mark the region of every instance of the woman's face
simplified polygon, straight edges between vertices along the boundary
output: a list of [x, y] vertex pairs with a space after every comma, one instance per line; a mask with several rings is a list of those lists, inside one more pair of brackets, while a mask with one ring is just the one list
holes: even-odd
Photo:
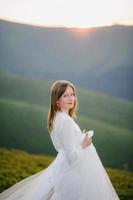
[[71, 86], [67, 86], [66, 90], [57, 102], [58, 104], [58, 108], [59, 106], [60, 110], [68, 113], [70, 109], [72, 109], [74, 105], [75, 99], [75, 94], [72, 87]]

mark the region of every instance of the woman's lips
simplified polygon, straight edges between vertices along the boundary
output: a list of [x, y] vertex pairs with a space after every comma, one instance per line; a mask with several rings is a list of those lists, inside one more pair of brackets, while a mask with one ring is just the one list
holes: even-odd
[[68, 103], [68, 105], [72, 106], [74, 104], [72, 103]]

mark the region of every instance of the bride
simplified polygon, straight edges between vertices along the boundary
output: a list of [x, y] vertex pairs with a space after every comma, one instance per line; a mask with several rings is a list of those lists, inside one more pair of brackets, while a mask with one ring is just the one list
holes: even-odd
[[55, 148], [58, 153], [54, 161], [45, 169], [40, 172], [29, 177], [21, 181], [5, 191], [0, 194], [0, 200], [118, 200], [119, 198], [110, 180], [108, 175], [105, 170], [100, 159], [92, 142], [90, 132], [84, 132], [83, 134], [79, 127], [74, 120], [74, 117], [76, 117], [77, 101], [75, 86], [71, 83], [67, 81], [63, 80], [58, 81], [54, 82], [51, 88], [51, 93], [50, 106], [48, 116], [48, 128], [52, 142]]

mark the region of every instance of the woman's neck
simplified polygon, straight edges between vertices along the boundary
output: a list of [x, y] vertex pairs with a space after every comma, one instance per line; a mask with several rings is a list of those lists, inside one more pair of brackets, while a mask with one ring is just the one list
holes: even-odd
[[69, 114], [69, 110], [65, 110], [61, 109], [63, 110], [59, 110], [59, 112], [63, 112]]

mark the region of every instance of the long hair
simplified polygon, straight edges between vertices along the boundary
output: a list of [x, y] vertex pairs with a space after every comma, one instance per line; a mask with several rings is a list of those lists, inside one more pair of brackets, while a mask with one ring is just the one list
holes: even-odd
[[51, 88], [50, 105], [48, 113], [47, 125], [49, 133], [50, 133], [52, 129], [53, 123], [54, 118], [57, 111], [60, 111], [60, 109], [57, 104], [57, 102], [64, 93], [66, 90], [67, 86], [71, 86], [75, 94], [75, 100], [73, 108], [70, 109], [68, 115], [69, 113], [69, 116], [73, 118], [76, 117], [77, 106], [78, 104], [76, 95], [76, 91], [75, 86], [71, 83], [65, 80], [57, 80], [59, 81], [55, 81], [52, 85]]

